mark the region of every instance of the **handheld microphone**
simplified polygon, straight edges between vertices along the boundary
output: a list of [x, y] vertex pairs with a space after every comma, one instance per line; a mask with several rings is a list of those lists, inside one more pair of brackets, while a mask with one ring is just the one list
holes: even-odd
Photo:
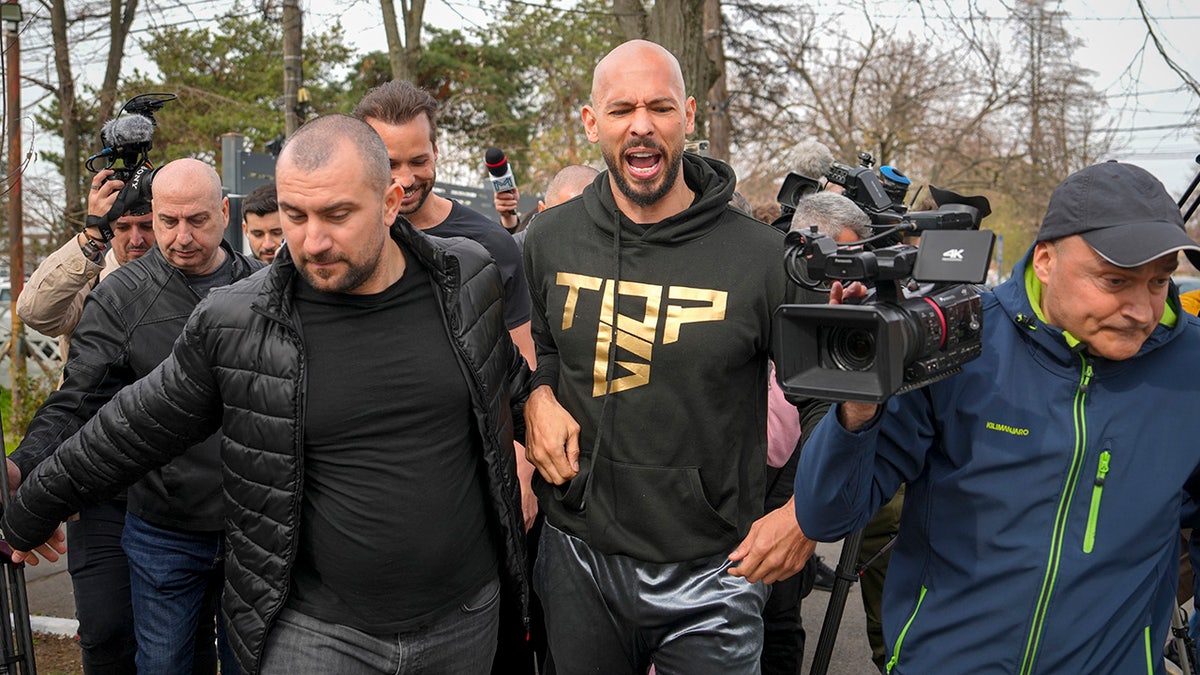
[[510, 192], [516, 189], [516, 184], [511, 168], [503, 151], [495, 147], [490, 147], [485, 154], [485, 163], [487, 167], [491, 184], [495, 193]]

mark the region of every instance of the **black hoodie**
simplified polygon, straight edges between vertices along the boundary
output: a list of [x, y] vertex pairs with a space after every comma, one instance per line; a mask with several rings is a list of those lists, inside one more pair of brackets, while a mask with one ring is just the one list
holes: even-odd
[[[542, 213], [529, 229], [524, 263], [533, 299], [532, 328], [539, 358], [534, 385], [550, 384], [561, 403], [580, 423], [581, 473], [567, 486], [556, 488], [537, 477], [534, 488], [551, 524], [601, 551], [658, 563], [683, 561], [730, 552], [762, 514], [766, 451], [767, 361], [773, 311], [794, 292], [782, 269], [782, 233], [728, 206], [736, 182], [731, 168], [721, 162], [685, 153], [682, 176], [696, 198], [685, 211], [651, 225], [635, 224], [617, 210], [607, 172], [601, 174], [578, 198]], [[616, 348], [610, 365], [613, 306], [618, 314]], [[620, 278], [620, 294], [613, 295], [614, 278]]]

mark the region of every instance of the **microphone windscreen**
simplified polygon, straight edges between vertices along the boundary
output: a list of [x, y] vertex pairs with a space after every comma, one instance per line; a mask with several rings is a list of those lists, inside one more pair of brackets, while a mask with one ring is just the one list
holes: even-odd
[[825, 176], [835, 161], [832, 152], [829, 147], [812, 138], [798, 143], [794, 151], [797, 158], [796, 165], [796, 172], [803, 176], [813, 179], [819, 179]]
[[485, 154], [485, 162], [489, 172], [493, 176], [499, 177], [505, 175], [508, 171], [507, 160], [502, 150], [495, 147], [490, 147]]
[[142, 115], [130, 114], [107, 122], [102, 126], [101, 133], [103, 142], [109, 147], [117, 147], [132, 144], [149, 142], [152, 138], [154, 130], [154, 123], [148, 118]]

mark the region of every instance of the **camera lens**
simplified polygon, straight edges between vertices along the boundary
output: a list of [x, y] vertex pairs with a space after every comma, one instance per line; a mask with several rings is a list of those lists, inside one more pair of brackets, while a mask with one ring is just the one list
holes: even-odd
[[827, 350], [830, 359], [837, 368], [847, 371], [869, 371], [874, 364], [876, 351], [875, 336], [869, 329], [856, 327], [852, 328], [838, 327], [830, 330], [827, 337]]

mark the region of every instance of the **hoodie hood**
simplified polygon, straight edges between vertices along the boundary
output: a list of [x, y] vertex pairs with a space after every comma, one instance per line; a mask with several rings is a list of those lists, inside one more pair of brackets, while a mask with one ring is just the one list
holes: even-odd
[[686, 185], [695, 194], [692, 204], [681, 212], [656, 223], [648, 225], [636, 224], [619, 211], [613, 195], [609, 171], [601, 172], [592, 183], [593, 190], [584, 190], [582, 198], [589, 217], [609, 236], [613, 235], [618, 221], [621, 228], [621, 240], [629, 242], [640, 241], [648, 243], [676, 243], [704, 236], [719, 224], [735, 188], [736, 178], [731, 166], [717, 160], [685, 152], [682, 157], [683, 167], [682, 174]]

